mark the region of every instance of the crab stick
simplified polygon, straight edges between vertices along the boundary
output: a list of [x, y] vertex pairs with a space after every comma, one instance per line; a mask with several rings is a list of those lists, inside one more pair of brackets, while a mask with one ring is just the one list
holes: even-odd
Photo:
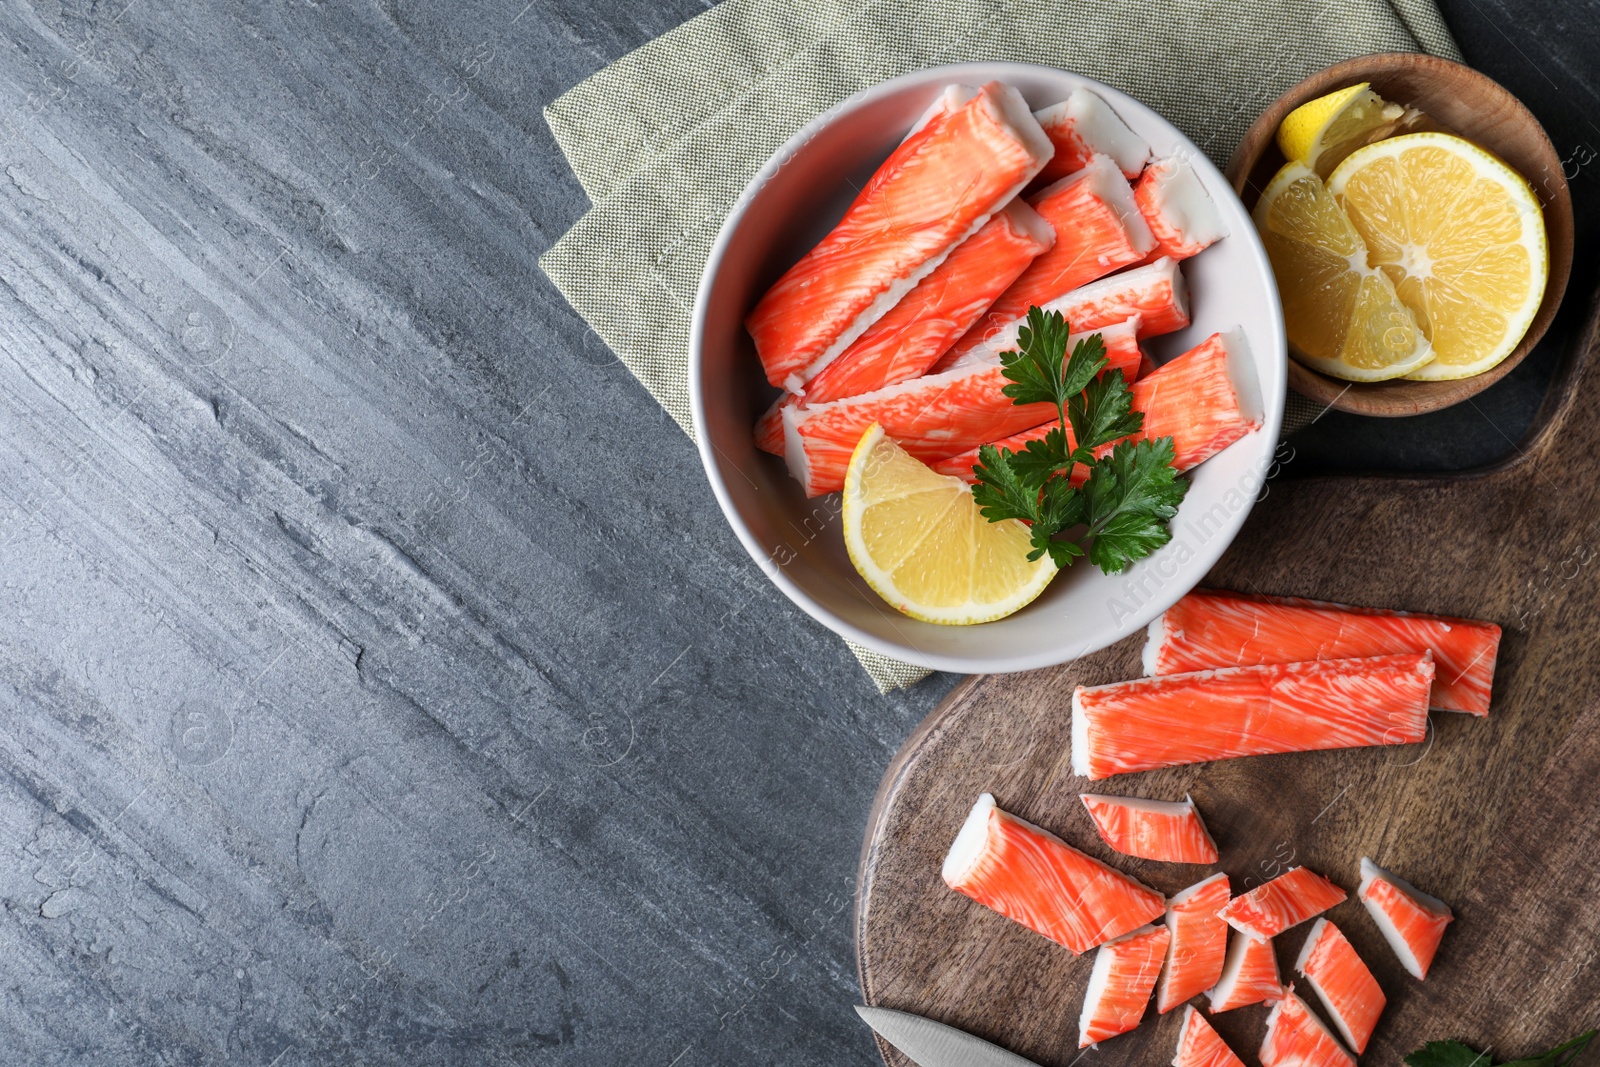
[[1228, 925], [1217, 913], [1229, 902], [1230, 889], [1227, 874], [1218, 873], [1174, 895], [1167, 902], [1166, 924], [1171, 936], [1168, 954], [1157, 989], [1157, 1011], [1163, 1014], [1217, 984], [1223, 973]]
[[1447, 925], [1454, 919], [1451, 910], [1443, 901], [1417, 890], [1414, 886], [1363, 857], [1360, 864], [1361, 880], [1357, 894], [1408, 973], [1419, 980], [1426, 977]]
[[1026, 316], [1030, 306], [1043, 306], [1071, 291], [1148, 257], [1156, 242], [1134, 198], [1131, 187], [1109, 157], [1097, 154], [1083, 169], [1051, 185], [1028, 199], [1035, 211], [1053, 227], [1057, 237], [1053, 246], [1030, 263], [950, 349], [956, 359], [977, 348], [1011, 322]]
[[[875, 421], [910, 454], [927, 463], [1059, 417], [1055, 406], [1049, 402], [1018, 406], [1002, 390], [1009, 384], [999, 363], [972, 363], [943, 373], [926, 375], [860, 396], [820, 404], [798, 403], [780, 407], [785, 437], [785, 455], [791, 472], [810, 497], [842, 489], [851, 454], [866, 429]], [[1108, 370], [1116, 368], [1128, 376], [1136, 373], [1141, 354], [1136, 338], [1136, 321], [1097, 329], [1105, 344]], [[1068, 337], [1069, 350], [1084, 334]]]
[[1487, 716], [1501, 628], [1493, 623], [1452, 617], [1353, 607], [1310, 600], [1213, 590], [1194, 590], [1151, 623], [1143, 657], [1145, 672], [1157, 675], [1208, 669], [1305, 660], [1360, 657], [1432, 651], [1436, 671], [1430, 702], [1436, 708]]
[[[1176, 469], [1186, 472], [1259, 427], [1260, 419], [1253, 375], [1243, 335], [1234, 331], [1212, 335], [1194, 348], [1163, 365], [1132, 385], [1133, 409], [1144, 414], [1145, 424], [1133, 440], [1173, 437]], [[934, 464], [935, 470], [972, 481], [979, 456], [977, 447]], [[990, 443], [1018, 452], [1031, 440], [1043, 436], [1050, 426], [1042, 426]], [[1082, 468], [1073, 471], [1075, 480], [1083, 478]]]
[[1051, 157], [1053, 146], [1015, 89], [992, 81], [956, 109], [933, 117], [904, 140], [872, 176], [833, 230], [782, 275], [745, 319], [769, 382], [795, 391], [844, 350], [1027, 185]]
[[1082, 853], [1050, 833], [996, 807], [992, 795], [982, 793], [957, 836], [943, 864], [942, 877], [951, 888], [1079, 954], [1149, 923], [1166, 910], [1162, 894]]
[[1130, 129], [1103, 98], [1087, 89], [1076, 89], [1066, 100], [1035, 112], [1035, 117], [1054, 146], [1054, 154], [1040, 175], [1043, 180], [1051, 181], [1079, 170], [1097, 153], [1110, 156], [1128, 180], [1138, 177], [1151, 153], [1148, 143]]
[[1365, 1051], [1369, 1039], [1386, 1004], [1386, 998], [1374, 977], [1343, 933], [1326, 918], [1319, 918], [1312, 927], [1295, 966], [1296, 971], [1305, 978], [1349, 1047], [1359, 1054]]
[[1152, 260], [1165, 255], [1177, 261], [1192, 257], [1227, 235], [1227, 230], [1215, 203], [1187, 160], [1180, 155], [1155, 161], [1147, 167], [1133, 187], [1134, 199], [1155, 241], [1155, 248], [1149, 255]]
[[1183, 1016], [1177, 1050], [1171, 1063], [1172, 1067], [1244, 1067], [1243, 1063], [1231, 1050], [1213, 1028], [1193, 1006], [1188, 1006]]
[[[1174, 260], [1164, 258], [1091, 282], [1039, 306], [1046, 312], [1060, 312], [1074, 332], [1089, 332], [1138, 315], [1140, 339], [1173, 332], [1189, 325], [1188, 297], [1184, 280]], [[1018, 346], [1020, 328], [1027, 322], [1025, 313], [1002, 324], [979, 323], [931, 368], [935, 373], [968, 362], [992, 360]]]
[[1293, 991], [1291, 986], [1269, 1013], [1266, 1033], [1258, 1055], [1263, 1067], [1355, 1067], [1356, 1060]]
[[1169, 937], [1167, 928], [1146, 925], [1100, 946], [1090, 976], [1080, 1017], [1080, 1049], [1135, 1029], [1141, 1021], [1167, 952]]
[[1283, 990], [1271, 941], [1257, 938], [1236, 931], [1233, 935], [1221, 975], [1207, 995], [1212, 1014], [1258, 1003], [1275, 1001], [1282, 996]]
[[1267, 939], [1318, 915], [1346, 899], [1346, 891], [1307, 867], [1294, 867], [1263, 884], [1233, 899], [1220, 913], [1221, 917], [1240, 932], [1260, 938]]
[[1433, 675], [1431, 653], [1247, 667], [1139, 679], [1095, 687], [1077, 687], [1072, 698], [1072, 759], [1074, 772], [1097, 780], [1116, 774], [1252, 755], [1421, 742], [1427, 733], [1427, 698]]
[[1017, 198], [993, 216], [979, 231], [955, 248], [946, 259], [803, 387], [806, 402], [823, 402], [861, 394], [923, 374], [992, 306], [996, 299], [1057, 244], [1057, 229], [1024, 201]]
[[1190, 797], [1181, 802], [1168, 802], [1110, 795], [1082, 794], [1080, 798], [1087, 810], [1101, 839], [1115, 851], [1138, 858], [1168, 862], [1210, 864], [1218, 861], [1217, 849]]

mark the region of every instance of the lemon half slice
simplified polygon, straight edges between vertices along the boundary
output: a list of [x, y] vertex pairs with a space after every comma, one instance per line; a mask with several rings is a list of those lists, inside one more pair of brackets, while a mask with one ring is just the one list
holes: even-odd
[[1423, 380], [1458, 379], [1481, 373], [1499, 363], [1517, 347], [1539, 308], [1548, 278], [1548, 247], [1541, 207], [1529, 183], [1498, 158], [1460, 137], [1439, 133], [1417, 133], [1381, 141], [1353, 152], [1334, 172], [1328, 183], [1367, 246], [1370, 263], [1383, 270], [1430, 340], [1436, 359], [1406, 376]]
[[993, 524], [982, 516], [967, 484], [959, 478], [938, 474], [905, 451], [875, 423], [862, 436], [852, 455], [844, 483], [842, 515], [846, 548], [858, 572], [885, 601], [912, 618], [939, 624], [976, 624], [1008, 616], [1037, 598], [1058, 570], [1047, 553], [1034, 563], [1027, 560], [1030, 546], [1028, 526], [1013, 519]]
[[1252, 214], [1270, 258], [1282, 301], [1289, 340], [1299, 361], [1330, 376], [1353, 381], [1380, 381], [1404, 376], [1427, 364], [1433, 353], [1410, 309], [1399, 298], [1387, 274], [1369, 266], [1365, 242], [1322, 181], [1303, 163], [1287, 163], [1267, 186]]
[[1325, 180], [1336, 166], [1355, 149], [1383, 138], [1421, 127], [1426, 119], [1421, 112], [1385, 101], [1364, 82], [1325, 95], [1298, 107], [1281, 122], [1276, 135], [1277, 144], [1287, 160], [1304, 163]]

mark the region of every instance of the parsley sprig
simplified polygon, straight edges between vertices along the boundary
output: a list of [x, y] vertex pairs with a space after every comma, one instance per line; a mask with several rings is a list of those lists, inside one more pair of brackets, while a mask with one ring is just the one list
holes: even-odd
[[[1487, 1053], [1479, 1053], [1460, 1041], [1431, 1041], [1404, 1057], [1404, 1062], [1411, 1067], [1495, 1067]], [[1598, 1032], [1592, 1029], [1542, 1054], [1501, 1064], [1497, 1067], [1567, 1067], [1581, 1054]]]
[[[1067, 356], [1069, 326], [1061, 314], [1032, 307], [1020, 332], [1018, 350], [1001, 355], [1002, 373], [1010, 382], [1001, 390], [1017, 405], [1052, 403], [1060, 423], [1018, 452], [985, 444], [980, 450], [973, 495], [983, 515], [992, 523], [1016, 518], [1031, 524], [1031, 561], [1048, 552], [1058, 567], [1065, 567], [1084, 554], [1105, 573], [1118, 573], [1171, 540], [1170, 522], [1189, 485], [1177, 475], [1172, 437], [1134, 442], [1126, 439], [1142, 430], [1144, 415], [1132, 408], [1132, 394], [1120, 368], [1102, 376], [1106, 363], [1104, 341], [1098, 333], [1078, 341]], [[1088, 473], [1080, 488], [1072, 485], [1073, 470], [1081, 465]]]

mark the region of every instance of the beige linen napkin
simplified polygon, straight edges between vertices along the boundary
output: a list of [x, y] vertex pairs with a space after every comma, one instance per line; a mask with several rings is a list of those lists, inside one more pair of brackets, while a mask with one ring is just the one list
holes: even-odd
[[[955, 61], [1010, 60], [1052, 65], [1104, 81], [1140, 99], [1172, 121], [1220, 166], [1255, 116], [1292, 83], [1334, 61], [1371, 52], [1419, 50], [1454, 59], [1461, 57], [1431, 0], [1148, 0], [1141, 4], [1096, 0], [800, 0], [728, 0], [605, 68], [547, 106], [544, 116], [594, 207], [540, 259], [542, 269], [608, 346], [687, 432], [692, 431], [687, 388], [687, 327], [702, 268], [726, 212], [762, 163], [805, 121], [859, 90], [908, 71]], [[881, 691], [914, 683], [927, 671], [850, 646]], [[1303, 425], [1313, 412], [1285, 421]]]

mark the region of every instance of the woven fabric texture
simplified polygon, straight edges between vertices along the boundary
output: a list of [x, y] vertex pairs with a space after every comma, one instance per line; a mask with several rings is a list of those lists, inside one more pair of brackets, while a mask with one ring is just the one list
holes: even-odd
[[[944, 63], [984, 60], [1031, 61], [1072, 70], [1127, 91], [1165, 116], [1221, 165], [1255, 115], [1298, 79], [1337, 60], [1378, 51], [1424, 51], [1458, 60], [1460, 55], [1431, 0], [1179, 0], [1137, 8], [1109, 0], [1052, 3], [1045, 0], [877, 0], [796, 4], [775, 0], [727, 0], [603, 69], [547, 106], [545, 119], [594, 206], [541, 259], [541, 267], [581, 316], [687, 433], [693, 434], [687, 390], [687, 339], [691, 309], [703, 266], [726, 212], [764, 161], [803, 123], [857, 91], [904, 72]], [[928, 672], [851, 645], [881, 691], [912, 684]], [[1297, 428], [1315, 416], [1292, 406], [1285, 429]]]

